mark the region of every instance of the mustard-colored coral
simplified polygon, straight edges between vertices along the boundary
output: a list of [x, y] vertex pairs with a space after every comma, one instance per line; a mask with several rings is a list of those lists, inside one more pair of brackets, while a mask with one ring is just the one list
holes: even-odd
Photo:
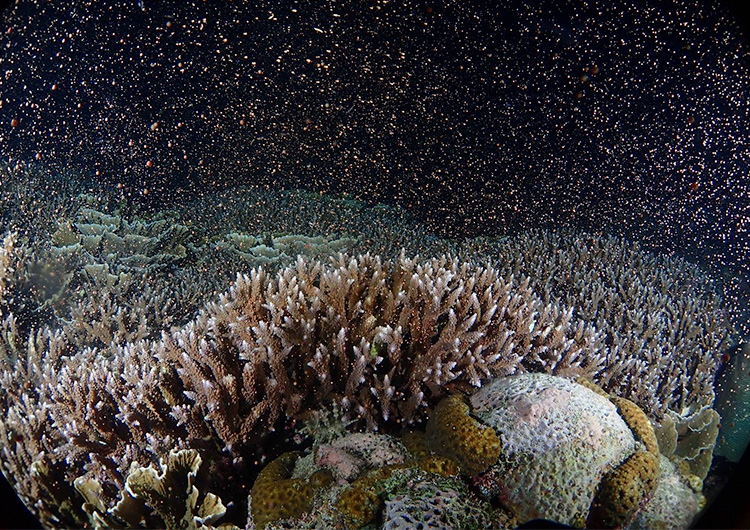
[[420, 431], [412, 431], [402, 435], [401, 440], [402, 443], [413, 458], [419, 468], [427, 472], [443, 476], [454, 476], [458, 475], [460, 470], [457, 462], [451, 458], [432, 454], [428, 446], [427, 438], [425, 433]]
[[604, 397], [608, 398], [611, 396], [591, 379], [585, 376], [580, 376], [575, 379], [575, 382], [582, 386], [583, 386]]
[[401, 437], [401, 442], [407, 450], [414, 458], [419, 459], [431, 455], [428, 445], [425, 433], [420, 431], [405, 432]]
[[268, 523], [289, 518], [297, 518], [310, 511], [314, 493], [314, 487], [309, 481], [302, 479], [290, 479], [299, 454], [295, 452], [289, 452], [282, 455], [267, 465], [259, 474], [253, 486], [251, 493], [251, 512], [256, 528], [263, 529]]
[[630, 523], [638, 511], [653, 494], [656, 488], [659, 468], [658, 457], [646, 451], [641, 450], [634, 453], [626, 461], [603, 477], [591, 506], [587, 522], [587, 527], [604, 528], [621, 528]]
[[611, 397], [610, 399], [616, 406], [620, 415], [633, 433], [634, 437], [645, 445], [647, 451], [658, 458], [659, 452], [659, 447], [655, 432], [650, 421], [642, 409], [633, 402], [627, 399], [618, 397]]
[[382, 507], [382, 502], [373, 488], [353, 486], [342, 492], [337, 503], [337, 508], [344, 518], [349, 528], [360, 528], [374, 520], [376, 516]]
[[418, 467], [424, 471], [446, 477], [451, 476], [457, 476], [460, 470], [458, 465], [454, 460], [436, 455], [430, 455], [417, 460]]
[[482, 425], [469, 415], [470, 408], [464, 397], [458, 393], [444, 399], [435, 409], [428, 421], [426, 431], [429, 448], [436, 454], [453, 460], [458, 463], [462, 474], [473, 476], [486, 470], [496, 462], [501, 452], [501, 443], [493, 428]]

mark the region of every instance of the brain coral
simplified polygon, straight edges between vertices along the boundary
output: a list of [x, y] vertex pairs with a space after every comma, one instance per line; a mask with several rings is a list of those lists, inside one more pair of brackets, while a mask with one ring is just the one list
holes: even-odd
[[514, 513], [519, 522], [542, 518], [578, 526], [584, 523], [602, 477], [622, 463], [635, 452], [637, 445], [632, 432], [610, 400], [586, 387], [566, 379], [543, 374], [524, 374], [516, 376], [497, 379], [471, 396], [472, 414], [485, 424], [493, 427], [501, 439], [503, 456], [488, 474], [498, 478], [495, 492], [503, 504]]

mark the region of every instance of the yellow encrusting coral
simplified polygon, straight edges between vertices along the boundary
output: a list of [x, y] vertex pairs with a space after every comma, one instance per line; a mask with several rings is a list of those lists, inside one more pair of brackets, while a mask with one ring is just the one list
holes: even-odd
[[429, 456], [431, 453], [427, 441], [425, 433], [420, 431], [405, 432], [401, 437], [401, 442], [410, 454], [416, 459], [418, 459]]
[[630, 400], [614, 396], [609, 399], [617, 408], [620, 415], [631, 430], [636, 440], [642, 442], [648, 452], [658, 458], [659, 452], [659, 446], [653, 426], [643, 410]]
[[591, 506], [587, 522], [587, 527], [602, 528], [620, 528], [630, 523], [640, 508], [653, 494], [656, 489], [659, 470], [659, 457], [647, 451], [639, 450], [629, 457], [626, 461], [603, 477]]
[[418, 459], [416, 462], [419, 468], [427, 472], [445, 477], [458, 475], [460, 470], [458, 465], [455, 460], [435, 455], [431, 455]]
[[611, 396], [605, 391], [597, 384], [590, 378], [585, 376], [580, 376], [575, 378], [575, 382], [582, 386], [587, 388], [604, 397], [608, 398]]
[[428, 446], [427, 438], [425, 433], [420, 431], [411, 431], [402, 435], [401, 442], [410, 454], [418, 467], [424, 471], [443, 476], [457, 476], [460, 471], [458, 463], [452, 458], [433, 454]]
[[251, 504], [250, 509], [256, 528], [262, 529], [269, 523], [289, 518], [297, 518], [308, 512], [311, 508], [315, 488], [309, 480], [290, 478], [299, 455], [297, 452], [289, 452], [282, 455], [268, 464], [259, 474], [251, 491]]
[[429, 449], [436, 454], [454, 460], [458, 465], [462, 474], [472, 476], [480, 473], [486, 470], [496, 462], [501, 452], [501, 443], [495, 431], [490, 427], [481, 425], [478, 421], [469, 415], [470, 408], [464, 397], [459, 394], [452, 394], [439, 403], [430, 417], [426, 429], [428, 445]]
[[373, 521], [382, 507], [382, 503], [374, 489], [370, 487], [366, 487], [352, 486], [342, 493], [337, 503], [337, 507], [346, 522], [348, 527], [355, 528], [359, 528]]
[[393, 471], [399, 469], [408, 469], [409, 465], [401, 464], [393, 464], [372, 471], [352, 483], [340, 496], [336, 504], [337, 509], [342, 515], [348, 527], [355, 528], [360, 528], [372, 522], [383, 507], [383, 502], [378, 493], [379, 483], [390, 478]]

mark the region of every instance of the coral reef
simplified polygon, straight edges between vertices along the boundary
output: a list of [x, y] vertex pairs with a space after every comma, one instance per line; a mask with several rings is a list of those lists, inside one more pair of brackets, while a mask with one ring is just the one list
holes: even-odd
[[623, 244], [619, 239], [564, 231], [531, 230], [498, 240], [471, 240], [464, 243], [462, 255], [472, 256], [481, 253], [495, 262], [502, 273], [531, 277], [531, 286], [545, 302], [575, 307], [577, 320], [595, 324], [603, 336], [607, 368], [594, 378], [606, 391], [633, 401], [651, 417], [659, 419], [669, 410], [680, 414], [710, 406], [714, 399], [714, 380], [721, 352], [731, 343], [725, 309], [712, 281], [697, 265], [671, 257], [646, 253], [636, 244]]
[[[281, 475], [275, 460], [264, 469], [253, 487], [250, 503], [254, 506], [262, 496], [261, 506], [272, 505], [273, 517], [252, 510], [252, 524], [257, 528], [314, 528], [322, 530], [336, 528], [416, 528], [421, 524], [426, 528], [511, 528], [513, 519], [506, 512], [492, 508], [490, 504], [471, 493], [466, 483], [455, 474], [436, 473], [424, 469], [420, 461], [405, 457], [406, 451], [397, 439], [387, 435], [368, 433], [351, 433], [332, 440], [331, 444], [336, 447], [344, 447], [361, 456], [363, 463], [354, 473], [342, 473], [334, 470], [343, 463], [304, 457], [297, 460], [291, 459], [285, 462]], [[297, 484], [307, 484], [320, 474], [332, 469], [339, 480], [325, 482], [313, 497], [309, 496], [309, 488], [290, 491], [285, 487], [293, 481]], [[312, 506], [298, 502], [286, 502], [297, 510], [278, 510], [279, 498], [276, 494], [281, 488], [285, 496], [305, 495], [304, 500], [312, 499]], [[398, 454], [399, 463], [388, 463], [378, 454], [384, 447], [387, 453]], [[293, 470], [288, 466], [292, 461], [296, 464]], [[267, 480], [270, 475], [274, 476], [276, 482]], [[269, 502], [269, 491], [274, 502]]]
[[[458, 424], [465, 423], [469, 413], [477, 418], [469, 427], [475, 434], [489, 428], [502, 440], [503, 450], [493, 462], [485, 462], [476, 473], [468, 470], [450, 457], [439, 457], [430, 451], [428, 441], [435, 433], [411, 430], [398, 439], [388, 435], [371, 433], [344, 433], [314, 448], [308, 457], [290, 459], [279, 475], [276, 460], [269, 465], [253, 487], [253, 501], [268, 488], [271, 492], [292, 480], [306, 485], [323, 471], [330, 477], [312, 498], [309, 488], [299, 490], [313, 505], [288, 513], [275, 510], [276, 518], [254, 517], [256, 528], [271, 528], [389, 528], [506, 528], [535, 519], [550, 519], [577, 526], [600, 528], [623, 528], [631, 525], [670, 528], [677, 524], [686, 527], [705, 502], [703, 496], [691, 487], [691, 477], [658, 451], [655, 434], [642, 411], [630, 402], [563, 378], [541, 374], [522, 374], [494, 379], [468, 399], [454, 394], [443, 399], [430, 415], [431, 431], [450, 432]], [[277, 480], [276, 484], [265, 479], [268, 470]], [[452, 451], [459, 460], [465, 458], [463, 451]], [[480, 425], [483, 418], [493, 427]], [[672, 508], [683, 510], [676, 515]]]
[[[712, 409], [714, 380], [723, 348], [730, 336], [720, 299], [702, 270], [677, 258], [656, 257], [623, 240], [585, 234], [530, 231], [508, 237], [450, 241], [429, 236], [402, 211], [298, 192], [272, 192], [248, 188], [197, 198], [183, 213], [142, 211], [125, 198], [62, 174], [54, 177], [35, 167], [1, 168], [4, 242], [0, 247], [0, 453], [3, 473], [45, 525], [56, 527], [89, 525], [92, 505], [102, 517], [114, 511], [133, 467], [159, 466], [174, 451], [198, 451], [208, 476], [206, 488], [223, 499], [229, 521], [245, 523], [248, 482], [266, 459], [278, 456], [275, 441], [306, 434], [298, 427], [314, 408], [339, 407], [342, 425], [381, 434], [421, 424], [446, 394], [468, 393], [500, 375], [536, 373], [589, 377], [609, 393], [632, 400], [660, 429], [660, 440], [681, 476], [691, 475], [698, 489], [711, 457], [718, 419]], [[418, 435], [371, 465], [371, 457], [332, 443], [348, 429], [335, 429], [315, 445], [339, 481], [354, 481], [359, 474], [408, 463], [410, 472], [445, 478], [462, 466], [465, 475], [485, 467], [434, 454]], [[624, 461], [637, 447], [652, 454], [653, 444], [641, 416], [621, 425], [626, 447], [606, 461]], [[509, 454], [522, 463], [551, 441], [538, 438], [538, 448], [517, 449], [497, 428], [503, 455], [482, 477], [500, 473]], [[518, 405], [529, 423], [549, 405], [526, 400]], [[594, 428], [581, 446], [596, 444], [601, 433]], [[408, 258], [419, 253], [440, 258]]]
[[189, 228], [176, 222], [174, 218], [163, 215], [147, 222], [139, 219], [130, 222], [119, 215], [112, 215], [84, 206], [78, 210], [75, 221], [65, 219], [58, 221], [58, 228], [52, 235], [53, 255], [62, 256], [83, 251], [100, 258], [107, 263], [131, 272], [142, 272], [155, 267], [168, 267], [186, 257]]
[[321, 236], [310, 236], [293, 234], [275, 235], [269, 234], [264, 237], [259, 237], [251, 234], [231, 232], [215, 243], [215, 249], [227, 251], [246, 263], [254, 266], [265, 265], [286, 266], [295, 261], [297, 255], [303, 254], [318, 259], [347, 251], [356, 245], [356, 239], [344, 237], [334, 239]]

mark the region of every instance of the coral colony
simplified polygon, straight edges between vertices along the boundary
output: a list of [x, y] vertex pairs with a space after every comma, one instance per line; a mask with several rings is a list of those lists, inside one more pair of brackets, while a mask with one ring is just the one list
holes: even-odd
[[49, 527], [284, 528], [507, 528], [539, 517], [581, 527], [686, 527], [705, 502], [702, 492], [718, 430], [713, 384], [721, 353], [731, 334], [716, 288], [698, 267], [674, 257], [657, 257], [624, 240], [593, 234], [536, 230], [500, 238], [478, 238], [458, 242], [430, 237], [401, 210], [299, 192], [271, 192], [248, 188], [232, 190], [232, 199], [213, 194], [198, 198], [180, 215], [172, 211], [144, 212], [102, 191], [76, 189], [76, 179], [21, 165], [3, 170], [3, 239], [0, 248], [0, 404], [1, 469], [39, 520]]

